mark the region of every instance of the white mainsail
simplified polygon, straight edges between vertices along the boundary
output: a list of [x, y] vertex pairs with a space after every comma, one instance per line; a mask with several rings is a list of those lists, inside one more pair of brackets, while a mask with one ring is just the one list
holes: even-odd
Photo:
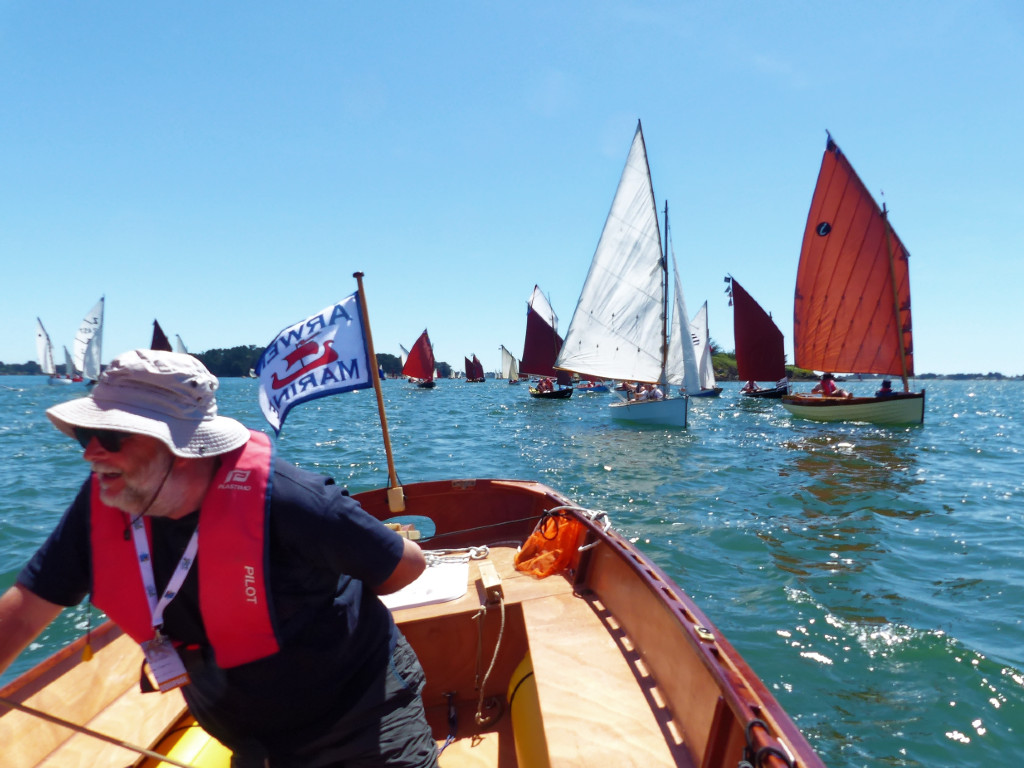
[[187, 350], [186, 346], [182, 340], [179, 334], [175, 334], [175, 340], [174, 351], [177, 353], [187, 354]]
[[37, 317], [36, 339], [37, 355], [37, 360], [43, 373], [49, 375], [54, 375], [56, 371], [53, 356], [53, 352], [51, 340], [40, 319]]
[[98, 380], [101, 370], [102, 342], [102, 330], [105, 298], [101, 298], [84, 318], [75, 337], [73, 346], [75, 367], [86, 380]]
[[707, 302], [705, 301], [701, 308], [690, 322], [690, 328], [699, 374], [699, 388], [703, 390], [711, 390], [717, 386], [713, 368], [712, 351], [710, 345], [707, 310]]
[[662, 246], [656, 206], [642, 131], [638, 124], [625, 166], [577, 305], [555, 367], [598, 378], [648, 382], [661, 381], [663, 370], [663, 285]]

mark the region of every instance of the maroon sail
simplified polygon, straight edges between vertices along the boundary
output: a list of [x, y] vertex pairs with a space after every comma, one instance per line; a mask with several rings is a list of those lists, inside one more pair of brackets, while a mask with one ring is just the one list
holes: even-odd
[[738, 376], [741, 381], [765, 381], [778, 382], [787, 376], [785, 365], [784, 336], [771, 317], [732, 276], [726, 278], [730, 285], [729, 291], [734, 312], [734, 330], [735, 348]]
[[475, 354], [470, 357], [464, 357], [465, 371], [466, 380], [470, 382], [485, 382], [485, 376], [483, 367]]
[[571, 376], [568, 372], [555, 370], [554, 364], [562, 345], [563, 340], [557, 332], [557, 318], [548, 301], [536, 284], [528, 303], [526, 333], [520, 368], [521, 373], [530, 375], [557, 378], [560, 384], [567, 384], [571, 382]]

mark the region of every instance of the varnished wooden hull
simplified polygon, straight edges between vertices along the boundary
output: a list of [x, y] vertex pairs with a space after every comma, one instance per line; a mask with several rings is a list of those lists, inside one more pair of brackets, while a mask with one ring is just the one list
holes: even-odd
[[[455, 480], [406, 485], [404, 515], [430, 519], [435, 532], [422, 546], [435, 552], [487, 545], [487, 558], [470, 561], [465, 594], [446, 602], [394, 609], [395, 619], [419, 656], [428, 676], [423, 699], [437, 742], [454, 737], [440, 760], [444, 768], [604, 765], [736, 767], [748, 747], [791, 755], [797, 767], [821, 768], [822, 763], [760, 680], [682, 589], [600, 517], [575, 508], [567, 498], [539, 483], [495, 480]], [[109, 624], [96, 633], [103, 646], [92, 663], [79, 663], [73, 646], [7, 686], [0, 694], [107, 731], [133, 743], [158, 744], [183, 712], [180, 694], [137, 694], [139, 650]], [[132, 764], [130, 752], [36, 723], [21, 713], [0, 714], [0, 733], [5, 768], [44, 766], [104, 768]], [[517, 545], [528, 537], [544, 512], [558, 507], [582, 523], [567, 571], [540, 580], [517, 570], [513, 564]], [[356, 495], [363, 506], [380, 519], [390, 519], [386, 488]], [[197, 757], [196, 768], [221, 768], [224, 752], [213, 749], [209, 758]], [[519, 665], [529, 653], [533, 675], [525, 675]], [[786, 763], [769, 755], [761, 765], [779, 768]], [[450, 712], [455, 712], [458, 724], [451, 735]], [[483, 724], [474, 716], [482, 698]]]

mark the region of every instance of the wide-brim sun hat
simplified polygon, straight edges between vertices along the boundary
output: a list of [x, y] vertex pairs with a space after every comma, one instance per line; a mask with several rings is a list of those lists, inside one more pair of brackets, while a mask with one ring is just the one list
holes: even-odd
[[220, 383], [197, 358], [187, 354], [144, 349], [139, 349], [121, 355], [114, 359], [102, 374], [89, 395], [51, 407], [45, 413], [60, 431], [73, 438], [75, 428], [118, 431], [149, 436], [161, 440], [176, 457], [191, 458], [217, 456], [239, 448], [249, 440], [250, 432], [244, 425], [232, 418], [218, 415], [215, 394]]

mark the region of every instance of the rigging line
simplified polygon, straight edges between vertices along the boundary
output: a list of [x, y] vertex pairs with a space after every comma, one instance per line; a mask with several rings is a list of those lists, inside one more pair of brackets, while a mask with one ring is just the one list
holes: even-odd
[[435, 541], [442, 538], [485, 530], [490, 528], [501, 527], [505, 527], [515, 523], [524, 522], [531, 520], [539, 520], [542, 515], [529, 515], [531, 516], [491, 524], [439, 533], [429, 537], [428, 541]]
[[142, 755], [156, 759], [181, 768], [196, 768], [191, 764], [178, 761], [170, 757], [143, 747], [137, 746], [108, 735], [90, 729], [14, 701], [6, 697], [0, 696], [0, 705], [37, 717], [51, 723], [64, 727], [81, 734], [92, 737]]

